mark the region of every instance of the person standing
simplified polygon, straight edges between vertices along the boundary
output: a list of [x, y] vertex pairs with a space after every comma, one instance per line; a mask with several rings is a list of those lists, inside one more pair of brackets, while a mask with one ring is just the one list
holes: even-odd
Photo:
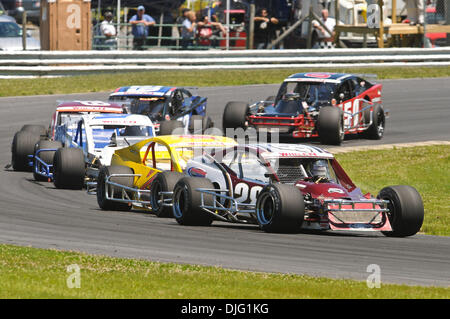
[[104, 45], [103, 49], [107, 49], [112, 50], [117, 49], [116, 29], [112, 20], [113, 20], [113, 14], [109, 11], [104, 14], [105, 18], [100, 25], [100, 28], [101, 34], [104, 38], [103, 41], [103, 45]]
[[196, 21], [196, 16], [195, 12], [191, 11], [189, 11], [185, 13], [186, 17], [183, 22], [182, 25], [181, 33], [182, 41], [182, 47], [183, 49], [187, 49], [188, 47], [193, 45], [194, 38], [196, 31], [197, 24]]
[[267, 9], [264, 8], [260, 10], [260, 14], [254, 18], [255, 25], [254, 28], [254, 41], [256, 49], [265, 49], [268, 45], [272, 38], [275, 31], [274, 25], [278, 24], [279, 20], [274, 17], [270, 17]]
[[410, 22], [410, 25], [418, 25], [416, 24], [423, 25], [424, 23], [424, 0], [406, 0], [407, 18]]
[[132, 17], [129, 21], [132, 26], [133, 42], [133, 50], [144, 50], [143, 46], [146, 44], [146, 40], [149, 32], [148, 27], [155, 24], [155, 20], [149, 15], [145, 14], [145, 10], [144, 6], [140, 5], [137, 9], [137, 14]]
[[319, 43], [316, 44], [316, 47], [325, 48], [334, 48], [334, 42], [333, 44], [335, 34], [334, 29], [336, 25], [336, 20], [333, 18], [329, 18], [329, 13], [327, 9], [322, 9], [321, 14], [322, 18], [321, 21], [327, 28], [331, 33], [331, 34], [316, 20], [312, 21], [312, 25], [316, 31], [318, 36]]

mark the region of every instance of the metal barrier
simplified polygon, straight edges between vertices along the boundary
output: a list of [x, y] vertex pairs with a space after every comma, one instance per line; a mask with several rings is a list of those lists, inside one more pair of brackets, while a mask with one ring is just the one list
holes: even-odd
[[38, 76], [71, 75], [105, 72], [128, 72], [162, 70], [224, 69], [240, 69], [323, 68], [380, 67], [393, 66], [450, 66], [450, 47], [424, 49], [420, 48], [357, 49], [305, 50], [232, 50], [228, 51], [218, 50], [182, 50], [178, 51], [166, 50], [129, 51], [40, 51], [0, 52], [0, 76]]

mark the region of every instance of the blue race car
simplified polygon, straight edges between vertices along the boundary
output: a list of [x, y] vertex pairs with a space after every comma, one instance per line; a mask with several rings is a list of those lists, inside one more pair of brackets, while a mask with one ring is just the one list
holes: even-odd
[[188, 90], [184, 88], [164, 86], [128, 86], [117, 88], [114, 92], [110, 94], [109, 101], [122, 104], [129, 113], [138, 114], [143, 114], [149, 116], [155, 126], [156, 131], [158, 135], [171, 135], [177, 128], [179, 133], [185, 134], [189, 133], [193, 134], [197, 133], [202, 134], [206, 129], [211, 128], [213, 124], [210, 118], [206, 116], [207, 97], [195, 96]]

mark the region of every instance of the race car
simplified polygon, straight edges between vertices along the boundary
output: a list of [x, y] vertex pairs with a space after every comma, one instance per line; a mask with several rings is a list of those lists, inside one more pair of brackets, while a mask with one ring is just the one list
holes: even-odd
[[234, 223], [257, 224], [266, 232], [297, 232], [303, 229], [318, 230], [379, 231], [388, 236], [404, 237], [416, 234], [421, 227], [424, 216], [424, 209], [421, 197], [413, 187], [402, 185], [384, 187], [375, 199], [370, 193], [365, 194], [355, 185], [331, 153], [316, 147], [291, 144], [246, 144], [232, 147], [196, 157], [188, 162], [186, 171], [189, 176], [179, 179], [173, 190], [172, 199], [173, 215], [180, 225], [209, 225], [215, 220]]
[[175, 134], [186, 134], [190, 133], [201, 134], [207, 129], [213, 126], [211, 119], [206, 116], [207, 98], [193, 95], [189, 90], [185, 88], [162, 86], [128, 86], [118, 88], [110, 94], [109, 101], [121, 103], [125, 106], [129, 113], [148, 115], [154, 124], [158, 135], [170, 135], [176, 130]]
[[134, 114], [87, 114], [68, 122], [57, 128], [56, 141], [41, 141], [37, 144], [35, 153], [31, 160], [33, 164], [33, 172], [36, 180], [52, 180], [57, 188], [81, 189], [85, 185], [91, 187], [95, 186], [99, 168], [110, 164], [112, 155], [115, 150], [129, 146], [141, 140], [154, 136], [154, 128], [151, 121], [147, 116]]
[[384, 109], [381, 103], [382, 84], [373, 84], [356, 75], [336, 73], [325, 73], [312, 72], [294, 74], [285, 79], [280, 87], [276, 97], [270, 97], [268, 101], [262, 101], [249, 105], [244, 102], [227, 102], [223, 115], [223, 129], [231, 128], [235, 129], [240, 127], [245, 129], [252, 127], [259, 131], [263, 130], [267, 132], [288, 135], [295, 138], [302, 138], [319, 137], [322, 144], [340, 145], [346, 134], [364, 133], [368, 139], [381, 139], [385, 129], [385, 120], [388, 114]]
[[104, 166], [100, 171], [96, 188], [97, 201], [100, 208], [106, 210], [128, 210], [132, 208], [141, 209], [155, 213], [159, 217], [167, 217], [172, 216], [171, 203], [171, 196], [173, 188], [178, 180], [187, 174], [186, 169], [187, 162], [193, 157], [219, 149], [237, 145], [233, 139], [221, 136], [199, 135], [171, 135], [169, 136], [158, 136], [144, 140], [124, 149], [116, 150], [112, 157], [111, 166]]
[[[102, 113], [113, 114], [120, 114], [124, 112], [121, 105], [99, 101], [59, 101], [53, 114], [50, 125], [48, 129], [42, 125], [24, 125], [20, 131], [16, 132], [13, 139], [11, 151], [12, 153], [12, 166], [14, 170], [23, 171], [27, 171], [31, 169], [33, 165], [30, 161], [30, 156], [34, 155], [36, 144], [41, 141], [48, 147], [53, 148], [58, 148], [61, 144], [51, 142], [57, 140], [63, 143], [64, 133], [59, 138], [56, 136], [58, 129], [70, 122], [75, 123], [77, 119], [80, 119], [83, 114], [98, 114]], [[47, 162], [52, 161], [52, 155], [48, 153], [44, 155]], [[76, 125], [70, 128], [75, 131]]]

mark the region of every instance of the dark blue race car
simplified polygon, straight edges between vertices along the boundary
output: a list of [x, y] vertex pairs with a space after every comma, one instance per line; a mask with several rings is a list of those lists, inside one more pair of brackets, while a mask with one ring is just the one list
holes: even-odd
[[113, 101], [117, 103], [121, 103], [129, 113], [148, 115], [154, 124], [156, 132], [160, 135], [170, 135], [176, 130], [181, 133], [204, 133], [205, 130], [213, 126], [211, 119], [206, 116], [207, 97], [195, 96], [185, 88], [162, 86], [128, 86], [124, 87], [120, 87], [110, 94], [109, 101]]

